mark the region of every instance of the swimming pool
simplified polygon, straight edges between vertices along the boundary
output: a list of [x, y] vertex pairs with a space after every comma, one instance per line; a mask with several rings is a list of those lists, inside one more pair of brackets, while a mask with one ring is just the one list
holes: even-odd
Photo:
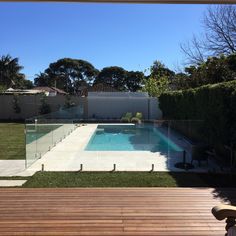
[[150, 125], [134, 126], [136, 125], [98, 125], [94, 133], [90, 139], [85, 149], [87, 151], [142, 151], [161, 152], [166, 153], [170, 151], [183, 151], [180, 147], [172, 141], [157, 128]]

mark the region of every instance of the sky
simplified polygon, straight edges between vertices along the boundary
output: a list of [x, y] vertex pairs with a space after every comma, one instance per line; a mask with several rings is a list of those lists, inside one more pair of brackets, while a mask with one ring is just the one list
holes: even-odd
[[86, 60], [93, 64], [98, 69], [109, 66], [120, 66], [127, 70], [135, 70], [143, 71], [151, 66], [154, 60], [159, 60], [173, 70], [177, 70], [183, 66], [184, 56], [180, 49], [180, 44], [190, 39], [194, 33], [199, 34], [202, 30], [202, 17], [208, 5], [192, 5], [142, 4], [130, 4], [66, 3], [0, 3], [0, 55], [10, 54], [13, 57], [18, 57], [20, 64], [25, 68], [21, 71], [26, 74], [26, 78], [32, 80], [36, 74], [45, 70], [51, 62], [54, 62], [61, 58], [67, 57]]

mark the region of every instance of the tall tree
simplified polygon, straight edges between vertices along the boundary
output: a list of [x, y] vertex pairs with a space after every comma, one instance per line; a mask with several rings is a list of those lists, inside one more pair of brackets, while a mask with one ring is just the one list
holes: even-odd
[[[19, 72], [23, 69], [23, 67], [19, 65], [19, 59], [17, 58], [13, 58], [9, 55], [4, 56], [4, 55], [0, 57], [0, 83], [1, 87], [9, 88], [10, 86], [18, 88], [23, 88], [28, 85], [25, 79], [25, 75], [22, 73]], [[30, 83], [29, 81], [28, 86]]]
[[142, 84], [144, 77], [144, 73], [139, 71], [128, 71], [126, 74], [126, 75], [124, 83], [127, 90], [131, 92], [135, 92], [141, 89], [142, 88]]
[[147, 92], [151, 97], [158, 97], [163, 93], [168, 91], [169, 89], [169, 81], [167, 77], [165, 76], [163, 76], [158, 79], [151, 77], [147, 79], [144, 81], [144, 85], [142, 89], [143, 92]]
[[122, 68], [123, 67], [112, 66], [111, 67], [107, 67], [103, 68], [97, 76], [94, 82], [94, 84], [103, 83], [108, 85], [116, 89], [121, 91], [125, 91], [126, 89], [125, 84], [125, 80], [127, 71]]
[[53, 63], [51, 63], [44, 73], [40, 73], [35, 79], [35, 84], [38, 86], [55, 86], [68, 92], [73, 94], [77, 93], [79, 86], [85, 82], [89, 84], [93, 82], [95, 78], [98, 73], [98, 70], [94, 68], [94, 66], [88, 62], [83, 60], [67, 58], [63, 58]]
[[203, 20], [204, 33], [199, 38], [195, 34], [191, 41], [180, 45], [183, 52], [186, 56], [187, 64], [193, 64], [198, 65], [202, 63], [210, 56], [218, 56], [222, 54], [229, 55], [236, 52], [236, 7], [233, 5], [221, 5], [217, 6], [209, 7], [204, 15]]
[[40, 73], [35, 75], [36, 77], [34, 78], [34, 82], [35, 86], [54, 86], [55, 82], [56, 81], [54, 81], [45, 73], [40, 72]]
[[170, 79], [172, 78], [170, 77], [173, 77], [175, 73], [164, 65], [164, 64], [159, 61], [154, 61], [152, 66], [150, 68], [150, 76], [157, 79], [160, 78], [164, 76]]
[[233, 55], [227, 56], [222, 55], [219, 57], [210, 57], [204, 62], [197, 66], [193, 65], [185, 68], [185, 72], [189, 75], [189, 78], [188, 83], [190, 87], [197, 87], [206, 84], [211, 84], [233, 80], [236, 78], [236, 55], [232, 54]]
[[207, 49], [217, 56], [221, 54], [225, 54], [228, 55], [236, 52], [236, 7], [232, 5], [221, 5], [214, 7], [209, 7], [207, 12], [204, 17], [204, 24], [206, 32], [206, 40], [207, 38], [206, 47]]

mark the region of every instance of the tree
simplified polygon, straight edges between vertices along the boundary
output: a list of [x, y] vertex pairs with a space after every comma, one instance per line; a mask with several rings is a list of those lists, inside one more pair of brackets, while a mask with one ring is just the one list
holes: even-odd
[[146, 79], [145, 79], [144, 83], [144, 87], [142, 89], [143, 92], [148, 92], [149, 96], [154, 97], [158, 97], [163, 93], [169, 90], [169, 81], [167, 77], [166, 76], [162, 76], [157, 80], [156, 78], [150, 77]]
[[13, 58], [9, 55], [4, 56], [4, 55], [0, 57], [0, 86], [6, 88], [13, 87], [20, 88], [24, 88], [24, 86], [29, 85], [30, 82], [27, 82], [27, 80], [25, 80], [25, 75], [22, 73], [19, 72], [23, 69], [23, 67], [19, 65], [19, 59], [17, 58]]
[[126, 90], [125, 81], [127, 71], [122, 68], [123, 67], [112, 66], [110, 67], [106, 67], [101, 70], [97, 76], [94, 82], [94, 84], [96, 84], [101, 83], [106, 84], [116, 89], [121, 91], [125, 91]]
[[180, 44], [181, 49], [182, 51], [185, 55], [187, 60], [187, 64], [199, 65], [205, 61], [208, 55], [206, 51], [204, 46], [204, 42], [197, 38], [196, 35], [193, 35], [193, 37], [191, 41], [186, 43]]
[[45, 93], [40, 99], [40, 104], [41, 102], [39, 109], [40, 116], [41, 115], [47, 114], [51, 112], [51, 108], [49, 104], [48, 105]]
[[70, 108], [74, 106], [75, 106], [75, 104], [71, 99], [71, 97], [68, 93], [65, 97], [65, 103], [63, 108], [66, 109]]
[[228, 55], [236, 52], [236, 7], [232, 5], [218, 5], [220, 6], [209, 7], [204, 15], [203, 20], [204, 32], [202, 36], [198, 37], [194, 35], [192, 40], [184, 44], [181, 44], [181, 48], [187, 59], [187, 64], [192, 64], [199, 65], [204, 61], [210, 56], [220, 56], [221, 54]]
[[173, 90], [179, 90], [191, 88], [190, 80], [190, 76], [187, 74], [182, 72], [180, 73], [176, 73], [174, 77], [170, 83], [170, 89]]
[[19, 104], [19, 100], [18, 96], [20, 95], [14, 95], [13, 98], [13, 108], [16, 114], [20, 113], [21, 111], [21, 109]]
[[150, 68], [150, 76], [157, 79], [162, 77], [165, 76], [163, 77], [168, 77], [170, 80], [172, 76], [173, 77], [175, 73], [169, 69], [162, 63], [159, 61], [154, 61], [152, 66]]
[[68, 92], [72, 94], [76, 94], [80, 85], [84, 82], [91, 84], [94, 80], [97, 74], [98, 74], [98, 70], [94, 68], [94, 66], [88, 62], [83, 60], [67, 58], [63, 58], [53, 63], [51, 63], [44, 73], [40, 73], [35, 79], [35, 84], [38, 86], [55, 86]]
[[33, 82], [29, 80], [23, 79], [25, 80], [22, 80], [21, 84], [21, 88], [26, 89], [32, 89], [33, 87]]
[[203, 63], [197, 66], [193, 66], [187, 67], [185, 68], [185, 72], [189, 75], [189, 79], [188, 81], [189, 87], [193, 88], [207, 84], [211, 84], [233, 80], [235, 79], [236, 75], [236, 55], [226, 56], [222, 55], [219, 57], [210, 57]]
[[48, 87], [54, 86], [55, 82], [55, 81], [52, 80], [54, 79], [50, 79], [50, 77], [45, 73], [40, 72], [39, 74], [36, 74], [36, 76], [34, 80], [35, 87], [36, 86], [50, 86]]
[[217, 56], [221, 54], [225, 54], [228, 55], [236, 52], [236, 10], [235, 6], [231, 5], [222, 5], [214, 7], [209, 7], [207, 12], [204, 17], [204, 24], [206, 32], [206, 40], [207, 38], [206, 48], [210, 51]]
[[128, 71], [126, 74], [125, 81], [124, 81], [126, 89], [131, 92], [135, 92], [141, 89], [142, 87], [142, 81], [144, 80], [144, 76], [143, 72], [137, 71]]

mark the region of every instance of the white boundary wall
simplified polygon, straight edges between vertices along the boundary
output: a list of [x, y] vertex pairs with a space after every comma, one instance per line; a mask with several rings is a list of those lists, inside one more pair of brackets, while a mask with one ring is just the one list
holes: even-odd
[[[21, 110], [21, 112], [19, 113], [15, 113], [13, 106], [13, 100], [14, 96], [12, 95], [0, 95], [0, 120], [11, 120], [24, 119], [39, 115], [39, 109], [41, 105], [41, 100], [39, 100], [43, 97], [40, 95], [18, 95], [17, 97], [19, 102], [19, 106]], [[57, 110], [61, 109], [59, 108], [64, 106], [66, 101], [66, 97], [62, 95], [58, 95], [53, 97], [50, 96], [46, 97], [46, 103], [50, 104], [51, 112], [59, 111]], [[85, 116], [87, 113], [87, 99], [83, 97], [81, 97], [71, 96], [71, 102], [72, 102], [77, 106], [81, 105], [83, 106], [85, 111]]]
[[[158, 99], [149, 97], [146, 93], [126, 93], [120, 92], [110, 93], [103, 92], [99, 93], [89, 93], [89, 97], [80, 97], [72, 96], [71, 101], [77, 106], [82, 105], [84, 109], [84, 118], [111, 119], [119, 119], [127, 112], [132, 112], [134, 116], [136, 112], [142, 112], [144, 119], [161, 119], [162, 115], [161, 111], [158, 105]], [[41, 96], [39, 95], [18, 95], [19, 105], [22, 111], [18, 114], [16, 114], [13, 108], [13, 95], [0, 95], [0, 120], [7, 120], [24, 119], [39, 115], [39, 108], [41, 104], [40, 100]], [[58, 111], [60, 107], [64, 106], [65, 102], [65, 96], [59, 96], [52, 97], [47, 97], [46, 100], [50, 106], [52, 112]]]
[[94, 118], [95, 119], [120, 119], [126, 112], [132, 112], [134, 116], [136, 112], [142, 112], [144, 119], [161, 119], [162, 113], [158, 105], [158, 99], [154, 98], [148, 97], [146, 93], [135, 93], [133, 97], [131, 93], [109, 93], [103, 92], [105, 93], [89, 93], [88, 100], [88, 118], [90, 119]]

